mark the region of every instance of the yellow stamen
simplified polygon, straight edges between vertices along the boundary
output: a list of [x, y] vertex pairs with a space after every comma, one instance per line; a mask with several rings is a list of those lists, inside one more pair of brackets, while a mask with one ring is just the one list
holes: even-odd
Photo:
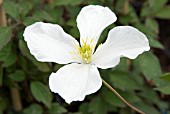
[[[90, 43], [88, 43], [88, 38], [84, 39], [82, 39], [82, 46], [81, 47], [74, 44], [73, 45], [74, 48], [76, 48], [77, 52], [76, 51], [70, 52], [68, 53], [72, 54], [73, 57], [72, 58], [73, 60], [77, 60], [82, 59], [83, 62], [86, 63], [90, 63], [92, 59], [93, 50], [95, 46], [94, 45], [90, 45], [93, 43], [94, 39], [93, 37], [90, 41]], [[77, 55], [79, 56], [76, 56]], [[78, 58], [79, 57], [81, 58]]]

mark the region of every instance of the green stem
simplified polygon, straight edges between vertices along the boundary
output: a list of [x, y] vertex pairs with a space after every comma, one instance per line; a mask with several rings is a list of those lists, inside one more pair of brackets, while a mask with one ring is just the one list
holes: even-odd
[[141, 114], [145, 114], [145, 113], [138, 109], [133, 106], [124, 99], [116, 90], [109, 85], [106, 81], [102, 79], [103, 84], [104, 84], [115, 94], [128, 106], [132, 109]]

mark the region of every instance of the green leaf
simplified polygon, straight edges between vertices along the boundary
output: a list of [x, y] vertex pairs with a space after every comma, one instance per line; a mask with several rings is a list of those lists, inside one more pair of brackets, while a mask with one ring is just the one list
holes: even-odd
[[33, 6], [33, 5], [32, 1], [18, 1], [17, 3], [19, 7], [20, 12], [19, 10], [19, 12], [21, 17], [24, 18], [29, 12], [30, 11], [32, 10]]
[[[63, 15], [64, 11], [63, 7], [56, 7], [51, 11], [50, 9], [49, 13], [50, 11], [50, 16], [55, 20], [54, 23], [56, 23], [60, 25], [64, 25], [63, 24], [65, 25], [65, 20], [64, 22]], [[54, 4], [53, 2], [52, 6]]]
[[149, 4], [151, 8], [152, 7], [153, 10], [156, 11], [163, 7], [164, 7], [164, 6], [167, 2], [169, 0], [149, 0]]
[[3, 3], [4, 7], [4, 8], [7, 14], [14, 18], [16, 21], [18, 19], [19, 15], [19, 5], [13, 1], [9, 0], [4, 0], [4, 5]]
[[16, 70], [16, 71], [8, 76], [14, 81], [19, 82], [24, 80], [25, 78], [25, 73], [21, 70]]
[[36, 100], [43, 103], [44, 104], [49, 108], [51, 107], [52, 95], [50, 91], [49, 92], [49, 88], [42, 83], [37, 81], [33, 81], [32, 83], [31, 81], [30, 89], [31, 87], [31, 92]]
[[159, 109], [165, 110], [168, 109], [169, 105], [168, 102], [161, 100], [158, 104]]
[[45, 72], [49, 72], [50, 70], [50, 68], [48, 64], [47, 63], [39, 62], [30, 54], [29, 50], [26, 46], [26, 43], [22, 40], [20, 40], [19, 43], [19, 47], [23, 55], [27, 57], [27, 58], [33, 62], [33, 63], [40, 71]]
[[119, 114], [133, 114], [133, 111], [131, 110], [128, 109], [130, 108], [126, 108], [119, 110]]
[[79, 30], [77, 28], [73, 28], [69, 30], [69, 34], [75, 38], [80, 38], [79, 35]]
[[115, 70], [123, 71], [127, 72], [125, 71], [129, 71], [129, 67], [128, 63], [132, 60], [130, 60], [126, 58], [121, 58], [121, 60], [119, 64], [115, 67]]
[[68, 5], [74, 5], [72, 6], [80, 4], [83, 0], [57, 0], [56, 2], [55, 0], [53, 4], [57, 5], [55, 6]]
[[147, 114], [160, 114], [160, 113], [155, 107], [144, 102], [140, 102], [133, 105], [135, 106], [135, 107], [141, 110]]
[[27, 26], [32, 24], [38, 21], [42, 21], [34, 17], [26, 17], [23, 22], [25, 26]]
[[42, 11], [36, 11], [38, 12], [34, 12], [33, 17], [36, 18], [38, 19], [36, 20], [42, 20], [40, 21], [45, 20], [51, 22], [55, 20], [50, 16], [48, 12]]
[[147, 17], [146, 16], [150, 17], [154, 16], [155, 12], [156, 13], [164, 7], [166, 7], [164, 5], [166, 4], [167, 0], [148, 0], [146, 1], [145, 1], [141, 10], [141, 14], [139, 14], [143, 17]]
[[16, 56], [13, 52], [12, 49], [12, 45], [13, 44], [9, 43], [7, 45], [0, 50], [0, 61], [4, 62], [3, 63], [3, 66], [6, 67], [8, 67], [12, 65], [16, 62]]
[[159, 33], [159, 25], [157, 21], [155, 19], [151, 18], [147, 18], [145, 23], [146, 27], [147, 27], [157, 34]]
[[166, 73], [162, 75], [161, 76], [160, 78], [170, 82], [170, 73]]
[[170, 12], [169, 14], [170, 9], [170, 5], [166, 6], [165, 6], [159, 10], [159, 11], [154, 14], [155, 17], [162, 19], [170, 19]]
[[78, 14], [79, 14], [79, 13], [81, 9], [82, 8], [78, 7], [70, 6], [71, 7], [66, 7], [69, 12], [70, 21], [71, 20], [75, 22], [75, 26], [73, 27], [77, 27], [76, 19]]
[[89, 103], [83, 103], [81, 106], [80, 104], [79, 111], [80, 112], [83, 114], [89, 114], [89, 111], [86, 109], [89, 109]]
[[109, 76], [113, 86], [118, 88], [124, 91], [125, 90], [135, 90], [140, 89], [140, 84], [135, 80], [132, 78], [134, 77], [130, 76], [132, 75], [126, 72], [120, 71], [116, 71], [116, 70], [112, 72], [110, 72]]
[[132, 103], [141, 102], [140, 98], [134, 93], [132, 92], [128, 92], [120, 91], [119, 94], [121, 94], [124, 99], [125, 99], [130, 103]]
[[23, 114], [43, 114], [43, 110], [41, 106], [37, 104], [32, 104], [32, 105], [23, 110]]
[[164, 94], [170, 95], [170, 84], [168, 85], [154, 89], [157, 90]]
[[149, 43], [151, 47], [162, 49], [164, 49], [164, 47], [158, 40], [154, 39], [149, 39]]
[[157, 91], [153, 91], [153, 88], [152, 88], [148, 86], [144, 86], [145, 90], [144, 88], [143, 91], [140, 92], [139, 95], [141, 97], [149, 102], [157, 104], [160, 102], [159, 97], [156, 92]]
[[70, 112], [67, 114], [81, 114], [83, 113], [77, 112]]
[[145, 34], [148, 38], [149, 39], [156, 39], [157, 38], [157, 34], [154, 32], [152, 32], [154, 31], [150, 29], [149, 30], [147, 26], [141, 23], [135, 23], [134, 26], [135, 27]]
[[129, 25], [127, 24], [131, 23], [138, 23], [139, 22], [139, 18], [136, 13], [136, 10], [131, 6], [129, 6], [129, 13], [126, 15], [122, 15], [120, 16], [118, 22], [119, 20], [121, 24]]
[[11, 27], [0, 27], [0, 50], [10, 41], [11, 33], [12, 32]]
[[54, 103], [50, 106], [52, 107], [47, 111], [47, 114], [62, 114], [67, 112], [67, 110], [63, 107], [58, 104], [58, 103]]
[[106, 109], [104, 104], [99, 97], [95, 97], [97, 98], [94, 98], [91, 102], [89, 106], [89, 112], [92, 112], [92, 114], [106, 114], [106, 110], [104, 109]]
[[77, 25], [76, 21], [75, 20], [77, 19], [73, 18], [69, 20], [68, 20], [66, 24], [69, 26], [74, 27], [78, 26]]
[[119, 99], [121, 98], [118, 98], [115, 94], [110, 91], [107, 92], [104, 93], [105, 98], [104, 96], [105, 103], [106, 102], [115, 107], [115, 106], [118, 107], [122, 107], [123, 108], [127, 106]]
[[149, 7], [149, 5], [148, 1], [145, 1], [143, 4], [142, 8], [141, 9], [140, 16], [142, 17], [151, 16], [153, 12], [151, 7]]
[[149, 53], [145, 53], [139, 56], [137, 59], [133, 60], [133, 62], [136, 68], [138, 68], [145, 76], [148, 80], [151, 80], [157, 77], [159, 77], [162, 72], [161, 69], [159, 61], [157, 57], [152, 53], [148, 52]]
[[126, 1], [127, 0], [117, 0], [115, 6], [116, 11], [122, 13], [123, 13], [124, 5]]
[[[121, 107], [126, 107], [125, 103], [112, 92], [110, 91], [109, 91], [105, 93], [105, 98], [104, 98], [106, 102], [112, 105], [112, 106]], [[141, 101], [137, 95], [135, 93], [131, 92], [119, 91], [117, 89], [117, 91], [124, 99], [130, 103], [134, 103], [141, 102]]]

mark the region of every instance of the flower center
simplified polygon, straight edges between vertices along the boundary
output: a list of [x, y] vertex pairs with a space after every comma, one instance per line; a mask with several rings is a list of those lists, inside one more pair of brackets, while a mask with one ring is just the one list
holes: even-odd
[[78, 46], [74, 43], [73, 42], [73, 46], [77, 51], [68, 52], [72, 55], [72, 59], [75, 60], [80, 60], [80, 59], [85, 63], [87, 64], [91, 62], [92, 61], [92, 57], [94, 46], [94, 41], [93, 43], [94, 39], [93, 37], [88, 44], [87, 39], [88, 41], [87, 37], [84, 41], [84, 39], [82, 39], [82, 46]]
[[90, 63], [91, 61], [92, 55], [92, 51], [93, 51], [90, 45], [85, 43], [82, 45], [83, 46], [78, 48], [79, 54], [84, 62], [85, 63]]

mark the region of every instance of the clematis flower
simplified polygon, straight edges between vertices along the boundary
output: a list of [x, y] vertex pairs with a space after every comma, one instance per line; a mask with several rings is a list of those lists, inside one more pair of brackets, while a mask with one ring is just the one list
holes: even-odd
[[98, 68], [105, 69], [115, 67], [120, 61], [120, 57], [126, 57], [131, 59], [135, 59], [138, 55], [150, 49], [148, 41], [145, 35], [135, 28], [128, 26], [119, 26], [114, 28], [109, 31], [107, 39], [105, 42], [96, 48], [97, 43], [101, 33], [107, 26], [115, 22], [117, 19], [116, 15], [107, 7], [104, 7], [96, 5], [90, 5], [83, 8], [80, 12], [77, 18], [77, 24], [80, 34], [80, 44], [73, 37], [66, 33], [64, 31], [59, 25], [55, 24], [45, 23], [41, 22], [37, 22], [34, 24], [27, 27], [26, 28], [23, 35], [31, 54], [35, 56], [38, 61], [47, 62], [54, 62], [60, 64], [68, 64], [60, 68], [56, 73], [52, 73], [49, 78], [49, 86], [52, 92], [59, 94], [67, 103], [71, 103], [73, 101], [80, 101], [84, 100], [85, 96], [93, 93], [99, 90], [102, 85], [102, 80], [99, 73]]

